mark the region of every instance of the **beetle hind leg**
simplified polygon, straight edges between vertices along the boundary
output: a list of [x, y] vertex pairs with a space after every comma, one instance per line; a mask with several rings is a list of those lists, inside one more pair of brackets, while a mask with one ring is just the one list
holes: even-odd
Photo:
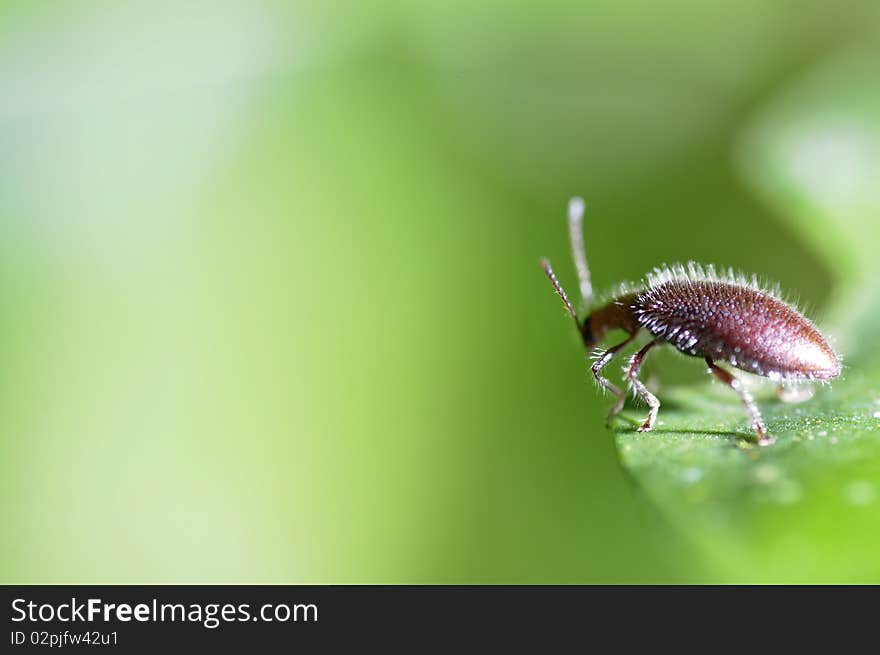
[[705, 360], [709, 367], [709, 372], [736, 392], [745, 406], [746, 412], [750, 419], [751, 425], [757, 436], [757, 442], [759, 446], [764, 446], [772, 444], [774, 440], [767, 432], [766, 426], [762, 418], [757, 406], [749, 393], [738, 379], [729, 372], [721, 368], [714, 363], [712, 359], [707, 357]]
[[783, 383], [776, 386], [775, 391], [777, 398], [782, 402], [791, 404], [804, 402], [812, 398], [815, 391], [813, 387], [805, 385], [798, 385], [790, 383]]

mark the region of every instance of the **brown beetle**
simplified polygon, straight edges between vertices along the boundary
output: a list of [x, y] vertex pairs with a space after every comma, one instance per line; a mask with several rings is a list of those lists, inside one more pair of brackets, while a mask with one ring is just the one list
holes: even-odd
[[725, 361], [738, 368], [779, 382], [800, 381], [825, 381], [838, 377], [841, 371], [839, 358], [813, 324], [798, 311], [780, 298], [778, 292], [763, 290], [755, 277], [748, 279], [731, 272], [717, 273], [713, 267], [703, 267], [694, 263], [654, 269], [642, 286], [624, 286], [605, 304], [592, 310], [593, 295], [583, 242], [582, 225], [584, 202], [574, 197], [569, 204], [569, 226], [571, 243], [582, 297], [589, 314], [581, 321], [547, 260], [542, 260], [542, 267], [575, 323], [587, 349], [592, 350], [610, 329], [620, 328], [629, 335], [620, 343], [597, 354], [591, 370], [598, 383], [618, 398], [607, 417], [609, 422], [621, 411], [625, 398], [624, 392], [601, 375], [602, 369], [645, 328], [652, 339], [632, 357], [623, 371], [634, 393], [648, 404], [650, 412], [638, 431], [652, 430], [661, 403], [637, 377], [646, 353], [657, 344], [669, 343], [686, 355], [704, 358], [712, 374], [739, 394], [761, 446], [773, 443], [752, 397], [737, 378], [717, 365], [715, 361]]

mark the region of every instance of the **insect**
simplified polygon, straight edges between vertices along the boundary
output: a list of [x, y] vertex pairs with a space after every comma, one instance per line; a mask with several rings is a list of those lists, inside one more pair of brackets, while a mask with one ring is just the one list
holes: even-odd
[[780, 298], [778, 292], [763, 289], [754, 276], [750, 279], [693, 263], [653, 269], [641, 286], [622, 286], [619, 292], [606, 303], [593, 309], [593, 291], [585, 253], [582, 228], [584, 201], [573, 197], [567, 209], [571, 245], [581, 294], [588, 315], [581, 321], [546, 257], [541, 262], [542, 267], [575, 324], [588, 351], [592, 351], [610, 329], [622, 329], [627, 335], [624, 341], [598, 353], [590, 369], [599, 385], [617, 398], [607, 417], [608, 424], [624, 407], [625, 393], [601, 374], [608, 363], [644, 329], [652, 339], [630, 358], [623, 370], [630, 387], [649, 407], [649, 414], [637, 431], [650, 431], [656, 422], [660, 403], [638, 377], [644, 358], [651, 349], [661, 344], [670, 344], [686, 355], [703, 358], [711, 374], [738, 394], [761, 447], [773, 443], [756, 404], [742, 382], [716, 362], [726, 362], [736, 368], [780, 382], [805, 381], [827, 381], [840, 376], [841, 365], [838, 357], [814, 325], [798, 311]]

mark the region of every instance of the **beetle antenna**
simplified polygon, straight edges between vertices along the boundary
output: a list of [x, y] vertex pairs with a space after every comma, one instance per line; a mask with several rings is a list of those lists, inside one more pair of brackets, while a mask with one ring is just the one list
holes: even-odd
[[587, 311], [591, 308], [593, 301], [593, 293], [585, 251], [582, 227], [585, 204], [582, 198], [574, 197], [569, 201], [568, 210], [568, 217], [570, 237], [573, 257], [579, 280], [580, 291], [583, 302]]
[[581, 330], [581, 325], [574, 308], [567, 295], [558, 280], [554, 272], [548, 259], [542, 257], [541, 264], [542, 268], [553, 286], [556, 292], [561, 299], [568, 313], [574, 322], [579, 331]]

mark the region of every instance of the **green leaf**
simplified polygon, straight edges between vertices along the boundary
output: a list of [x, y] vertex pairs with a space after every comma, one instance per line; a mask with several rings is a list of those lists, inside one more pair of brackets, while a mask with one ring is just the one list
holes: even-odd
[[653, 505], [690, 539], [730, 581], [791, 582], [880, 581], [880, 391], [880, 267], [877, 249], [880, 239], [880, 85], [876, 85], [878, 52], [859, 51], [842, 54], [805, 77], [758, 115], [743, 139], [739, 163], [747, 181], [811, 246], [835, 275], [835, 289], [825, 322], [844, 357], [845, 375], [831, 386], [820, 388], [813, 399], [798, 405], [781, 403], [768, 389], [756, 397], [777, 444], [761, 449], [751, 442], [747, 420], [737, 397], [718, 383], [660, 391], [660, 422], [653, 432], [641, 435], [630, 428], [618, 428], [616, 439], [621, 462]]

